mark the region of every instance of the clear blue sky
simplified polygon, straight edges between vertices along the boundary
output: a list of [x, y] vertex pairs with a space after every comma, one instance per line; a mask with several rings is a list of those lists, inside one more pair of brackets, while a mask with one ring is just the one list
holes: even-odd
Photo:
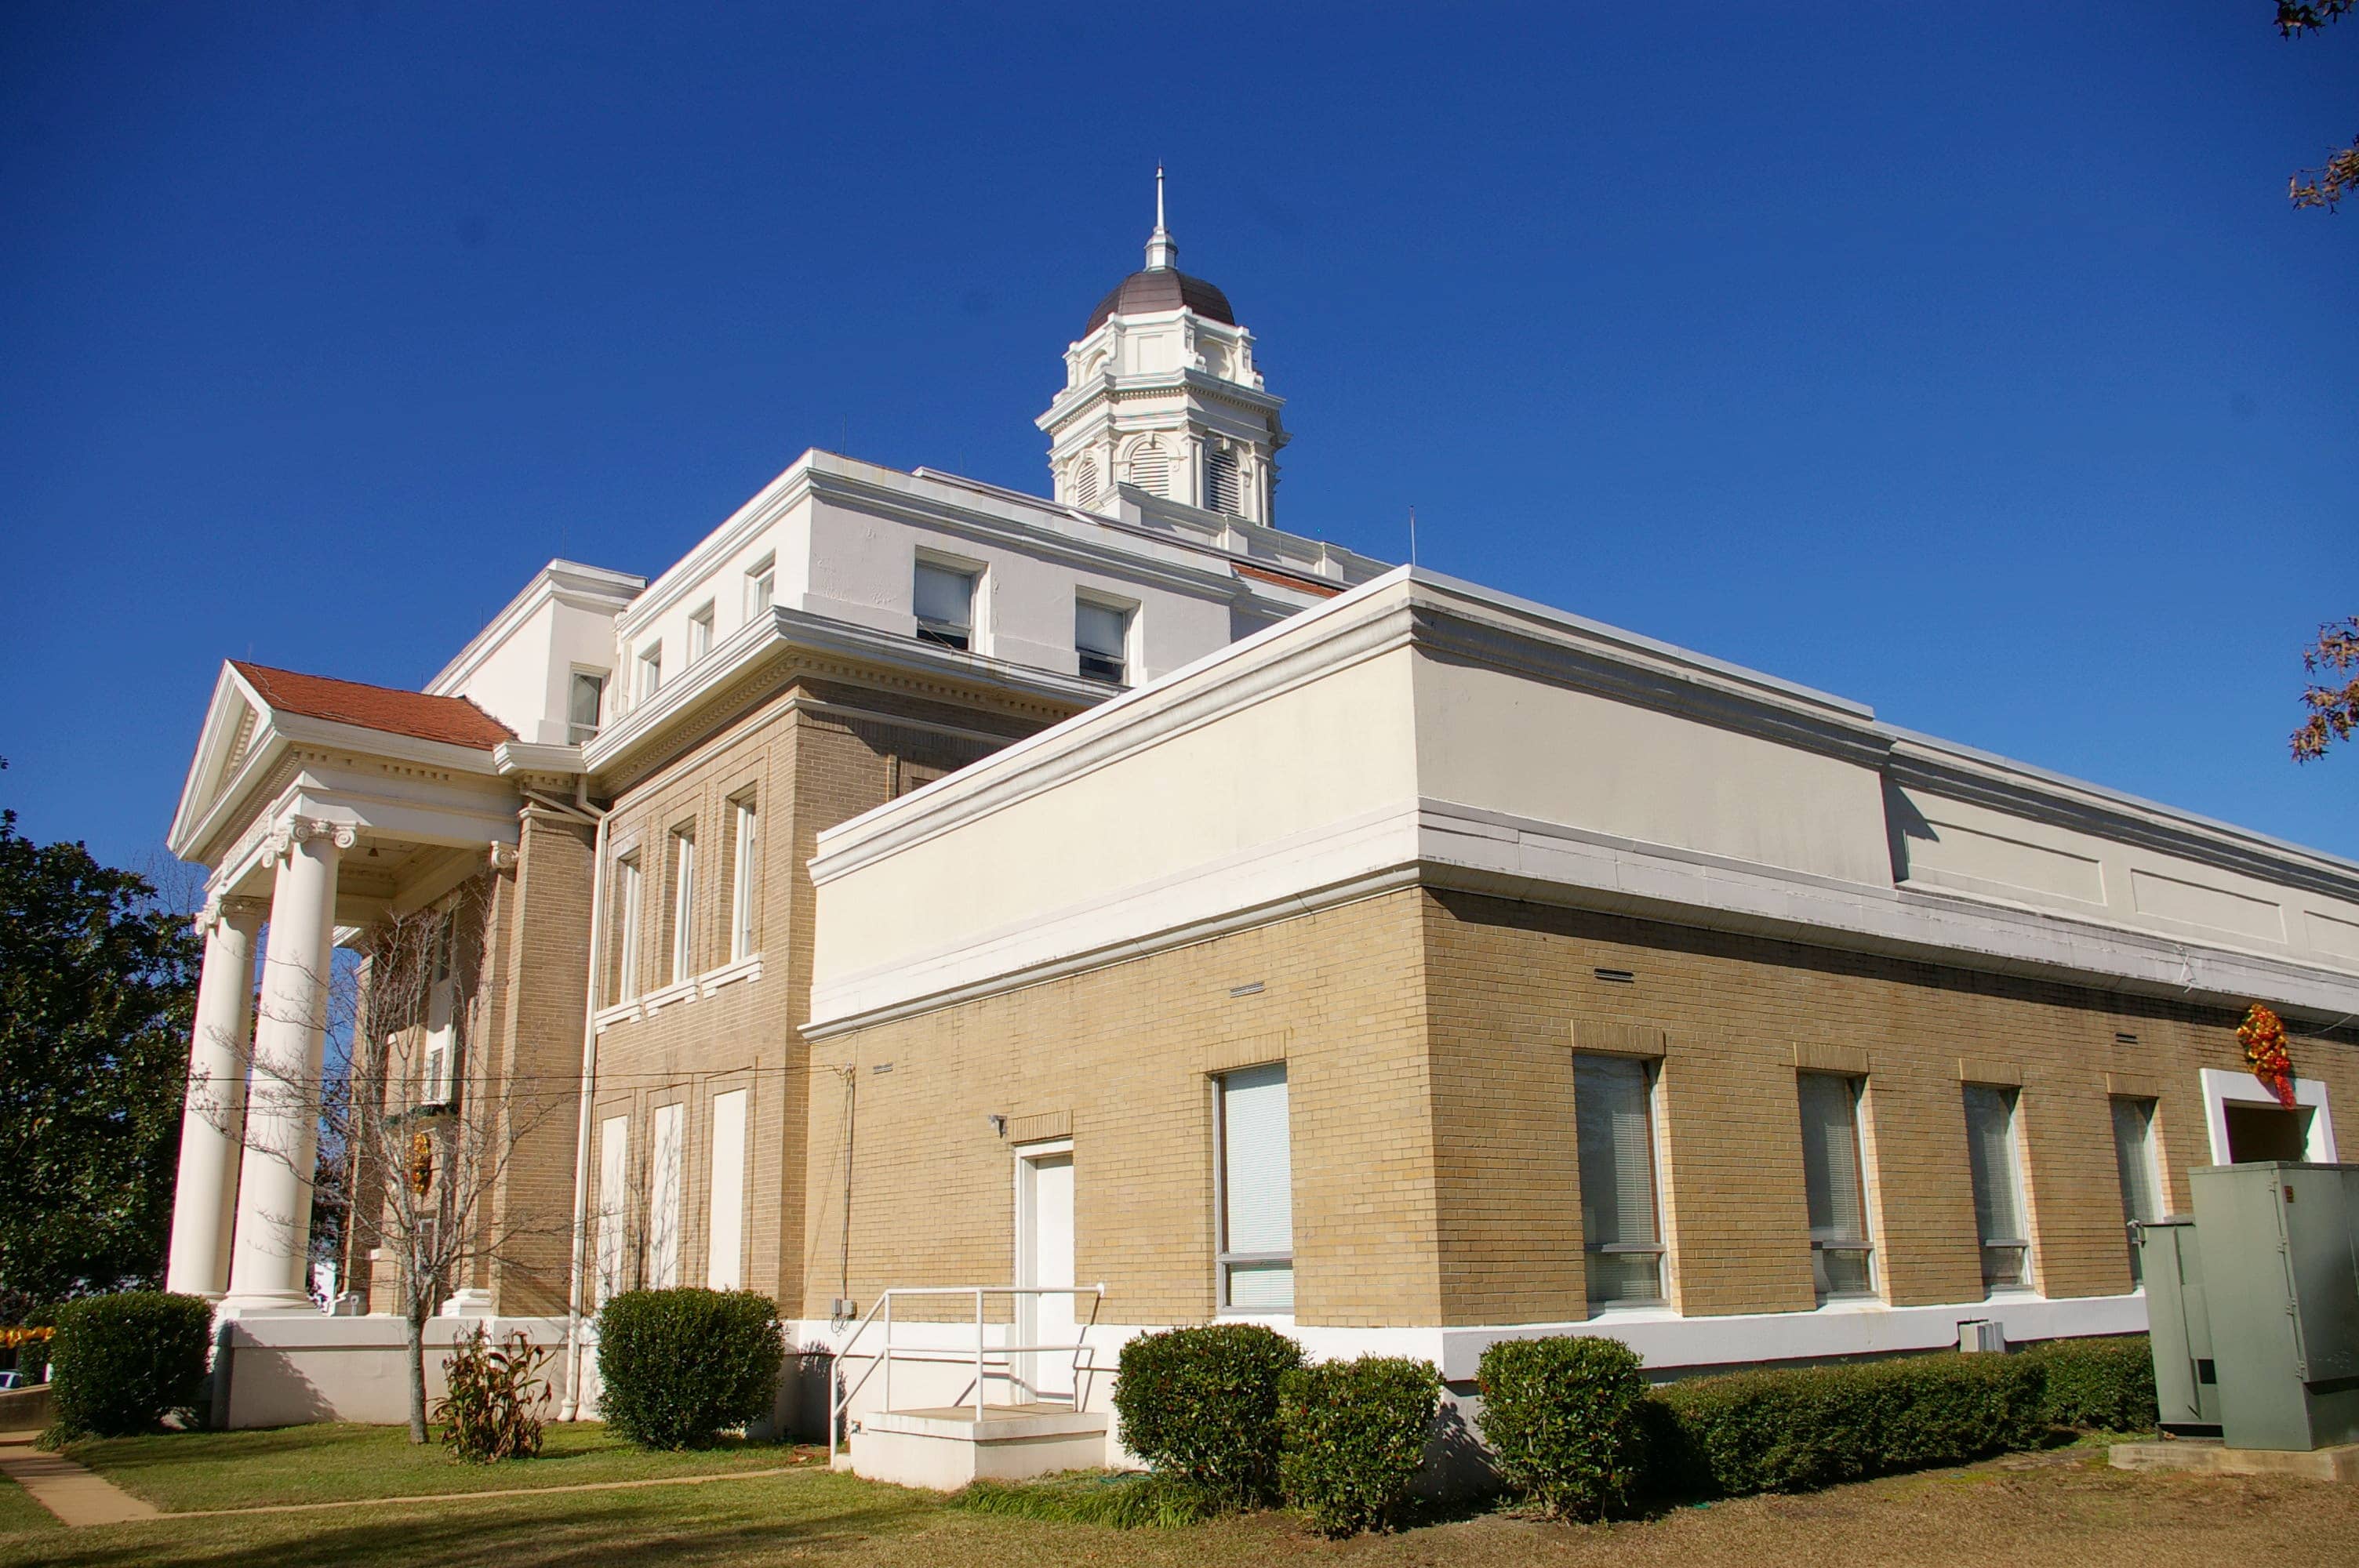
[[0, 793], [30, 831], [137, 864], [161, 841], [220, 658], [233, 656], [394, 685], [421, 684], [550, 556], [655, 572], [810, 445], [1044, 490], [1042, 409], [1091, 304], [1139, 260], [1156, 159], [1169, 163], [1181, 262], [1230, 293], [1289, 413], [1280, 523], [1395, 559], [1414, 503], [1427, 564], [1871, 703], [1884, 718], [2343, 853], [2359, 856], [2359, 752], [2299, 770], [2287, 758], [2302, 643], [2321, 621], [2358, 610], [2359, 216], [2290, 212], [2285, 178], [2359, 130], [2359, 22], [2296, 44], [2275, 37], [2268, 3], [1976, 6], [1103, 7], [465, 5], [13, 4], [0, 16], [0, 524], [15, 633], [0, 715]]

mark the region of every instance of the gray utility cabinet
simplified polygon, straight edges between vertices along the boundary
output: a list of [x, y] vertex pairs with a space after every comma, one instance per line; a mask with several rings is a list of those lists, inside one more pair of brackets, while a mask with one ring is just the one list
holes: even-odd
[[2195, 1222], [2190, 1217], [2176, 1217], [2136, 1224], [2135, 1233], [2147, 1303], [2160, 1423], [2165, 1431], [2217, 1433], [2222, 1422], [2217, 1379]]
[[2359, 1165], [2288, 1162], [2200, 1167], [2190, 1173], [2201, 1260], [2201, 1296], [2216, 1373], [2222, 1435], [2231, 1447], [2303, 1451], [2359, 1440]]

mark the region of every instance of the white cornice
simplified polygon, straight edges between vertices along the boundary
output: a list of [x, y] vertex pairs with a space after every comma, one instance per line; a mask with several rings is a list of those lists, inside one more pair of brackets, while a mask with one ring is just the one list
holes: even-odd
[[652, 697], [604, 729], [582, 749], [582, 766], [594, 774], [632, 758], [639, 749], [692, 718], [699, 708], [761, 664], [795, 652], [832, 656], [875, 667], [1071, 706], [1082, 706], [1105, 699], [1106, 687], [1099, 683], [1022, 666], [776, 605], [766, 616], [750, 619]]
[[647, 586], [647, 579], [636, 575], [560, 559], [549, 561], [526, 586], [423, 689], [430, 695], [448, 695], [542, 606], [551, 600], [609, 616], [619, 615]]
[[812, 469], [821, 461], [845, 461], [811, 448], [769, 481], [680, 559], [654, 579], [617, 622], [618, 637], [626, 643], [649, 623], [700, 586], [719, 565], [808, 495]]

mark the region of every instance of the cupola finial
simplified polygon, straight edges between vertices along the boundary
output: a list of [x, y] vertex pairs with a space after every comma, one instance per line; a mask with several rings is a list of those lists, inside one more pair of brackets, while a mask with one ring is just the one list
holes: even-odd
[[1148, 270], [1169, 269], [1176, 265], [1177, 246], [1166, 227], [1164, 186], [1165, 175], [1159, 161], [1156, 172], [1156, 192], [1157, 207], [1156, 224], [1147, 246], [1146, 265]]

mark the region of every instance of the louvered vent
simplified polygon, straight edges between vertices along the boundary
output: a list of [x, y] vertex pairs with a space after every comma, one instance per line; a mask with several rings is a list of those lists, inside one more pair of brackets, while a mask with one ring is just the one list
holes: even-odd
[[1206, 455], [1206, 505], [1211, 510], [1229, 515], [1242, 515], [1241, 478], [1235, 453], [1227, 449], [1213, 449]]
[[1129, 482], [1137, 488], [1159, 496], [1169, 494], [1169, 459], [1159, 447], [1149, 446], [1141, 449], [1131, 457], [1129, 467]]
[[1093, 457], [1085, 455], [1074, 471], [1074, 504], [1086, 508], [1094, 504], [1098, 499], [1099, 471]]

